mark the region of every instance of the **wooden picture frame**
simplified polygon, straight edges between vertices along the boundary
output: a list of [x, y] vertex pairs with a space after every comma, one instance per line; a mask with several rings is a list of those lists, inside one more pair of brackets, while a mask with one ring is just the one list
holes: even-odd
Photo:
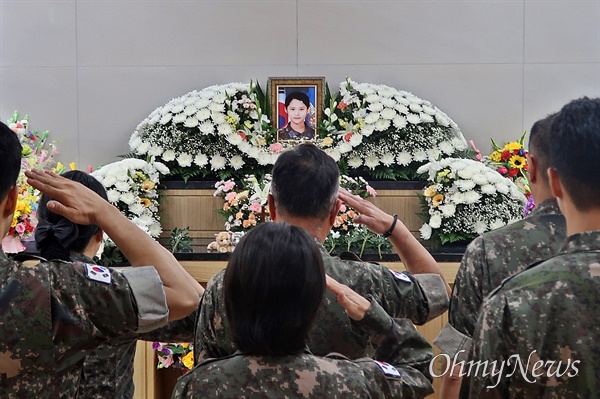
[[277, 131], [277, 141], [288, 142], [314, 140], [318, 137], [317, 127], [321, 120], [325, 90], [325, 77], [270, 77], [268, 81], [268, 89], [270, 94], [271, 118], [274, 127]]

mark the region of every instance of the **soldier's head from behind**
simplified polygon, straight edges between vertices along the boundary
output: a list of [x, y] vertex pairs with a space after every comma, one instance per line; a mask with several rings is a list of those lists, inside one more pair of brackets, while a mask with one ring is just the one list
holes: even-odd
[[550, 132], [552, 123], [557, 113], [553, 113], [535, 122], [531, 128], [529, 136], [528, 171], [531, 179], [537, 183], [538, 179], [547, 188], [549, 184], [548, 179], [547, 170], [550, 165], [550, 148], [551, 136]]
[[[94, 225], [80, 225], [72, 222], [66, 218], [51, 211], [47, 207], [48, 202], [54, 199], [44, 194], [40, 200], [37, 214], [39, 222], [35, 232], [35, 238], [37, 246], [40, 251], [41, 256], [47, 259], [56, 259], [69, 260], [71, 252], [83, 253], [87, 250], [94, 254], [102, 240], [102, 232], [98, 226]], [[104, 199], [108, 201], [106, 191], [103, 185], [91, 175], [81, 171], [74, 170], [63, 173], [62, 176], [73, 181], [79, 182], [96, 193]], [[94, 248], [88, 248], [93, 239]]]
[[[561, 205], [561, 194], [566, 196], [578, 212], [583, 212], [600, 209], [600, 180], [598, 172], [600, 168], [600, 98], [591, 99], [584, 97], [573, 101], [563, 107], [554, 119], [551, 129], [552, 138], [550, 142], [550, 178], [554, 193], [559, 199]], [[563, 208], [563, 213], [567, 216]]]
[[285, 152], [279, 156], [273, 168], [270, 204], [275, 206], [277, 216], [285, 215], [309, 219], [324, 220], [335, 210], [335, 214], [337, 214], [336, 204], [339, 187], [339, 170], [334, 160], [323, 151], [311, 143], [299, 144], [293, 149]]
[[224, 277], [223, 292], [226, 314], [230, 323], [234, 342], [242, 352], [254, 355], [289, 355], [304, 349], [306, 338], [314, 320], [325, 291], [325, 276], [322, 258], [314, 240], [301, 228], [283, 223], [263, 223], [253, 229], [243, 237], [230, 258]]
[[22, 150], [20, 142], [16, 133], [11, 130], [8, 126], [1, 122], [0, 123], [0, 207], [2, 224], [2, 231], [0, 231], [2, 237], [8, 232], [13, 218], [14, 208], [16, 204], [17, 189], [16, 184], [20, 170], [21, 164], [21, 156]]

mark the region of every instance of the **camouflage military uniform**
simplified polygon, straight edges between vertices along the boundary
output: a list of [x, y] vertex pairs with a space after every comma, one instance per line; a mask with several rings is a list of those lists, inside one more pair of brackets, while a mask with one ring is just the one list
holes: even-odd
[[367, 358], [351, 361], [340, 355], [331, 355], [324, 358], [313, 355], [308, 351], [286, 356], [250, 356], [239, 352], [222, 359], [212, 359], [198, 365], [178, 380], [173, 398], [240, 398], [244, 397], [261, 398], [375, 398], [383, 397], [405, 398], [422, 398], [432, 393], [428, 370], [432, 354], [432, 348], [417, 331], [409, 320], [401, 319], [395, 321], [372, 299], [372, 305], [361, 321], [357, 322], [355, 327], [369, 333], [372, 341], [377, 347], [375, 358], [392, 364], [386, 374], [374, 360]]
[[[477, 377], [471, 376], [470, 384], [463, 384], [460, 397], [467, 398], [492, 397], [513, 398], [597, 398], [600, 394], [600, 320], [597, 315], [600, 304], [600, 231], [590, 231], [570, 236], [559, 254], [505, 281], [484, 303], [475, 329], [471, 356], [474, 361], [504, 361], [514, 354], [520, 361], [513, 357], [510, 367], [505, 367], [500, 378], [489, 375], [485, 378], [480, 370]], [[486, 390], [487, 386], [498, 384], [494, 389]]]
[[[139, 267], [120, 273], [80, 263], [68, 264], [61, 262], [46, 262], [30, 267], [8, 260], [4, 252], [0, 251], [0, 338], [0, 398], [74, 398], [77, 390], [86, 353], [108, 338], [135, 331], [145, 332], [163, 325], [168, 321], [168, 310], [160, 276], [153, 267]], [[110, 275], [110, 283], [99, 282], [93, 279], [107, 279]]]
[[434, 342], [441, 350], [452, 358], [458, 353], [458, 360], [464, 360], [469, 350], [471, 339], [479, 310], [484, 298], [506, 278], [526, 269], [528, 265], [544, 260], [557, 253], [563, 243], [566, 233], [565, 221], [554, 198], [538, 205], [532, 214], [528, 217], [478, 237], [469, 245], [464, 255], [454, 283], [447, 323]]
[[[137, 340], [172, 342], [192, 342], [194, 326], [197, 311], [185, 318], [170, 323], [166, 326], [143, 334], [130, 334], [114, 339], [102, 344], [96, 349], [85, 357], [83, 372], [77, 395], [78, 399], [126, 399], [134, 397], [133, 369]], [[72, 253], [70, 261], [91, 263], [91, 259], [81, 253]]]
[[[322, 254], [326, 273], [339, 282], [348, 286], [363, 296], [372, 295], [388, 314], [394, 317], [408, 318], [420, 325], [446, 311], [448, 297], [442, 279], [436, 274], [424, 274], [396, 273], [381, 265], [362, 262], [351, 253], [352, 260], [344, 260], [329, 255], [323, 246], [319, 244]], [[352, 359], [361, 358], [368, 354], [369, 337], [367, 333], [353, 329], [351, 321], [332, 293], [326, 292], [323, 302], [318, 311], [315, 326], [311, 331], [308, 342], [311, 352], [318, 356], [323, 356], [332, 352], [340, 353]], [[209, 280], [202, 302], [196, 327], [195, 340], [195, 358], [196, 364], [204, 359], [227, 356], [235, 352], [236, 348], [233, 343], [228, 322], [225, 315], [222, 293], [224, 270]]]

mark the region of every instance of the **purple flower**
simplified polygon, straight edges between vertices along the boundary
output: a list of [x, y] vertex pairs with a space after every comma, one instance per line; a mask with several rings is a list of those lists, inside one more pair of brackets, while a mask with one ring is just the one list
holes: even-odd
[[156, 350], [160, 349], [162, 345], [161, 344], [160, 342], [153, 342], [152, 345], [152, 349], [156, 351]]

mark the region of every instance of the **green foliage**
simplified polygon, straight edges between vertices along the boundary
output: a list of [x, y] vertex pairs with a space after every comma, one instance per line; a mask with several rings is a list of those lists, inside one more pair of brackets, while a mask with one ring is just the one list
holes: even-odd
[[333, 255], [337, 255], [345, 251], [356, 253], [360, 258], [365, 254], [378, 254], [381, 260], [383, 254], [387, 254], [392, 253], [392, 247], [391, 243], [380, 235], [373, 233], [365, 228], [364, 229], [356, 230], [349, 234], [342, 234], [337, 238], [332, 234], [328, 235], [324, 244], [329, 253]]
[[124, 263], [127, 259], [125, 257], [115, 244], [110, 240], [105, 241], [104, 250], [101, 258], [94, 257], [94, 260], [97, 264], [107, 266], [113, 266]]
[[173, 253], [188, 253], [192, 252], [192, 239], [189, 235], [189, 226], [183, 229], [175, 228], [171, 230], [170, 236], [168, 240], [169, 250]]

